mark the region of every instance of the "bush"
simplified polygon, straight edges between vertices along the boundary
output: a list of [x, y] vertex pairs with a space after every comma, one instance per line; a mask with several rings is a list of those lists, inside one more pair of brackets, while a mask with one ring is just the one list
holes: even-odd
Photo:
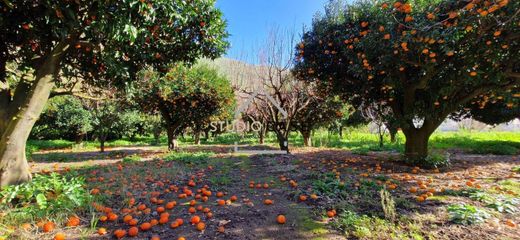
[[16, 219], [24, 222], [30, 219], [39, 218], [62, 218], [83, 209], [89, 207], [93, 199], [86, 189], [83, 187], [85, 183], [84, 179], [79, 177], [72, 177], [70, 178], [54, 173], [50, 175], [35, 175], [32, 181], [19, 185], [6, 187], [0, 191], [0, 202], [1, 204], [0, 211], [5, 212], [5, 219]]
[[484, 210], [469, 204], [453, 204], [446, 207], [449, 214], [450, 220], [451, 221], [458, 224], [462, 224], [467, 225], [481, 223], [491, 216]]
[[173, 152], [164, 157], [165, 162], [166, 161], [178, 161], [187, 164], [203, 164], [207, 163], [208, 158], [213, 157], [215, 153], [207, 152]]

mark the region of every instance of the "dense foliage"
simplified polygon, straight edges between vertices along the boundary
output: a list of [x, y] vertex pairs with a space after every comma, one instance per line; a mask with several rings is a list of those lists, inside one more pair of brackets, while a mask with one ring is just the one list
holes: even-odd
[[356, 106], [364, 102], [379, 103], [389, 106], [407, 138], [406, 153], [409, 160], [421, 160], [426, 156], [428, 138], [449, 114], [462, 108], [465, 104], [483, 99], [505, 102], [508, 108], [519, 108], [512, 99], [515, 95], [514, 89], [519, 83], [520, 33], [518, 25], [518, 11], [520, 2], [503, 0], [494, 2], [469, 0], [447, 0], [443, 1], [370, 1], [346, 5], [334, 1], [329, 5], [325, 14], [316, 18], [310, 31], [306, 32], [297, 47], [296, 62], [296, 75], [303, 80], [319, 82], [325, 89], [342, 94]]
[[140, 78], [141, 80], [135, 87], [135, 100], [140, 103], [143, 109], [148, 112], [161, 114], [162, 118], [165, 122], [168, 135], [170, 149], [176, 149], [176, 137], [190, 126], [199, 125], [207, 122], [212, 118], [225, 113], [228, 108], [234, 104], [234, 94], [229, 81], [215, 70], [205, 65], [196, 65], [192, 67], [180, 64], [171, 68], [167, 74], [163, 76], [152, 70], [145, 71]]

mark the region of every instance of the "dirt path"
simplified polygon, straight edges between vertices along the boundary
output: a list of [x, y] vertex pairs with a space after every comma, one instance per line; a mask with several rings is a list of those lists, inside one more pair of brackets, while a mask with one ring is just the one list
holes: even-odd
[[[288, 199], [287, 190], [288, 186], [281, 183], [278, 177], [286, 173], [286, 169], [291, 169], [297, 167], [289, 164], [294, 157], [281, 155], [272, 157], [252, 156], [245, 158], [231, 158], [232, 164], [239, 167], [234, 167], [228, 174], [231, 176], [240, 176], [240, 181], [233, 181], [227, 188], [229, 192], [232, 192], [243, 198], [247, 202], [242, 205], [230, 206], [230, 212], [225, 214], [231, 220], [227, 226], [227, 231], [225, 235], [225, 239], [345, 239], [328, 231], [323, 224], [315, 220], [309, 211], [310, 207], [304, 204]], [[286, 215], [287, 223], [283, 225], [276, 223], [276, 216], [280, 214]], [[272, 200], [273, 205], [266, 205], [262, 202], [267, 199]], [[269, 188], [264, 188], [264, 184], [268, 184]], [[249, 187], [252, 182], [253, 188]]]

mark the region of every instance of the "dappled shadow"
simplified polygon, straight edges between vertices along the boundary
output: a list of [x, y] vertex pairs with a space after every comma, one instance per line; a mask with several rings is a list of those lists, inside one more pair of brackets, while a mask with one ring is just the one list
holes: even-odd
[[122, 147], [118, 148], [110, 148], [105, 150], [105, 152], [93, 151], [82, 151], [60, 150], [55, 150], [43, 151], [37, 152], [32, 154], [32, 161], [36, 163], [44, 163], [67, 162], [80, 162], [94, 160], [121, 159], [127, 156], [132, 155], [138, 155], [142, 157], [146, 157], [164, 152], [164, 148], [154, 147]]

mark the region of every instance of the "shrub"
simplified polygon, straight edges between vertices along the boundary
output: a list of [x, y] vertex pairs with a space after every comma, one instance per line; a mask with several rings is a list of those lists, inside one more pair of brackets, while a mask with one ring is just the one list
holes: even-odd
[[35, 175], [32, 181], [19, 185], [6, 187], [0, 191], [0, 201], [1, 205], [0, 210], [6, 214], [5, 218], [17, 219], [21, 221], [36, 218], [46, 218], [63, 217], [89, 207], [93, 199], [86, 189], [83, 187], [85, 183], [84, 179], [80, 177], [72, 177], [70, 178], [54, 173], [50, 175]]
[[453, 204], [446, 207], [449, 214], [450, 220], [451, 221], [458, 224], [462, 224], [467, 225], [481, 223], [491, 216], [484, 210], [469, 204]]

